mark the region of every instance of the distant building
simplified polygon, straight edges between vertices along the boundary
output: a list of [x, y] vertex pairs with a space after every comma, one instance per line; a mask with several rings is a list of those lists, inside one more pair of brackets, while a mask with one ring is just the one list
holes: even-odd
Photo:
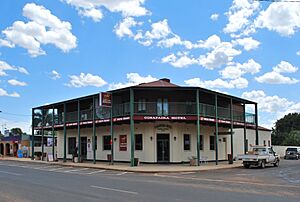
[[[99, 93], [74, 99], [33, 108], [33, 134], [53, 134], [57, 139], [57, 150], [52, 152], [60, 159], [66, 160], [72, 158], [75, 147], [78, 146], [79, 157], [83, 160], [105, 161], [111, 158], [115, 161], [134, 163], [134, 158], [138, 158], [141, 162], [150, 163], [178, 163], [188, 161], [192, 156], [196, 156], [199, 160], [204, 157], [211, 161], [228, 160], [228, 154], [245, 153], [248, 138], [248, 143], [253, 139], [255, 144], [263, 144], [259, 131], [257, 120], [257, 103], [244, 99], [197, 87], [181, 87], [171, 83], [169, 79], [160, 79], [160, 80], [135, 86], [110, 91], [111, 97], [105, 98], [107, 102], [112, 102], [112, 125], [113, 132], [111, 132], [110, 107], [100, 107]], [[246, 105], [254, 105], [256, 114], [246, 113]]]

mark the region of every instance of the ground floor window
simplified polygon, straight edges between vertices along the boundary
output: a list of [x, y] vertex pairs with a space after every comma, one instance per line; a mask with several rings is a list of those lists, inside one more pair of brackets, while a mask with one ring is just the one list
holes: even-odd
[[185, 151], [189, 151], [190, 149], [191, 144], [190, 139], [190, 134], [184, 134], [184, 149]]
[[111, 150], [111, 143], [110, 145], [111, 140], [111, 136], [109, 135], [105, 136], [103, 136], [103, 150]]
[[76, 137], [69, 137], [68, 140], [68, 154], [73, 154], [76, 146]]
[[215, 150], [215, 136], [210, 136], [210, 150]]
[[200, 135], [200, 150], [203, 150], [203, 144], [204, 146], [203, 141], [203, 135]]
[[135, 150], [143, 150], [143, 140], [142, 142], [143, 138], [142, 140], [142, 134], [136, 134], [135, 137]]

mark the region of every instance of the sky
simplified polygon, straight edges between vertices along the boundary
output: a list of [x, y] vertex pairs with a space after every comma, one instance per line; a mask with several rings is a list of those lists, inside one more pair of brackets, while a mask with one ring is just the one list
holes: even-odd
[[300, 3], [245, 0], [224, 1], [216, 0], [205, 1], [201, 0], [171, 1], [149, 0], [1, 0], [0, 5], [0, 112], [0, 129], [20, 127], [26, 132], [30, 132], [31, 122], [31, 108], [38, 106], [109, 90], [151, 81], [161, 78], [170, 78], [172, 83], [184, 86], [199, 86], [258, 102], [259, 110], [259, 124], [269, 128], [273, 127], [276, 120], [291, 112], [300, 112], [300, 75], [299, 71], [300, 63]]

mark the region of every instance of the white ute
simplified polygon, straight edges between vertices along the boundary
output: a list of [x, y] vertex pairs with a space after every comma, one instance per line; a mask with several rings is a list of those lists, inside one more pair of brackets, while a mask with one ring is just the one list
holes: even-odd
[[250, 166], [257, 166], [263, 168], [265, 168], [265, 165], [268, 164], [272, 164], [276, 167], [280, 166], [279, 165], [280, 157], [273, 151], [272, 147], [262, 146], [253, 146], [252, 149], [252, 151], [250, 151], [246, 154], [242, 155], [238, 155], [238, 159], [243, 161], [243, 166], [246, 168], [250, 168]]

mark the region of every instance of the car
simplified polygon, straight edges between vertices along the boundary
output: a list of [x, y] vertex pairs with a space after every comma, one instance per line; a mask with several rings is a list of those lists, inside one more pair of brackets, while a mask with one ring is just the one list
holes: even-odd
[[278, 167], [279, 165], [280, 157], [273, 151], [272, 147], [262, 146], [253, 146], [252, 149], [252, 151], [250, 151], [246, 154], [242, 155], [238, 155], [238, 159], [243, 161], [243, 165], [245, 168], [249, 168], [252, 166], [257, 166], [261, 168], [266, 168], [264, 167], [268, 164], [274, 165], [272, 166]]
[[298, 160], [300, 157], [300, 147], [288, 147], [286, 150], [285, 154], [284, 159], [294, 159]]

